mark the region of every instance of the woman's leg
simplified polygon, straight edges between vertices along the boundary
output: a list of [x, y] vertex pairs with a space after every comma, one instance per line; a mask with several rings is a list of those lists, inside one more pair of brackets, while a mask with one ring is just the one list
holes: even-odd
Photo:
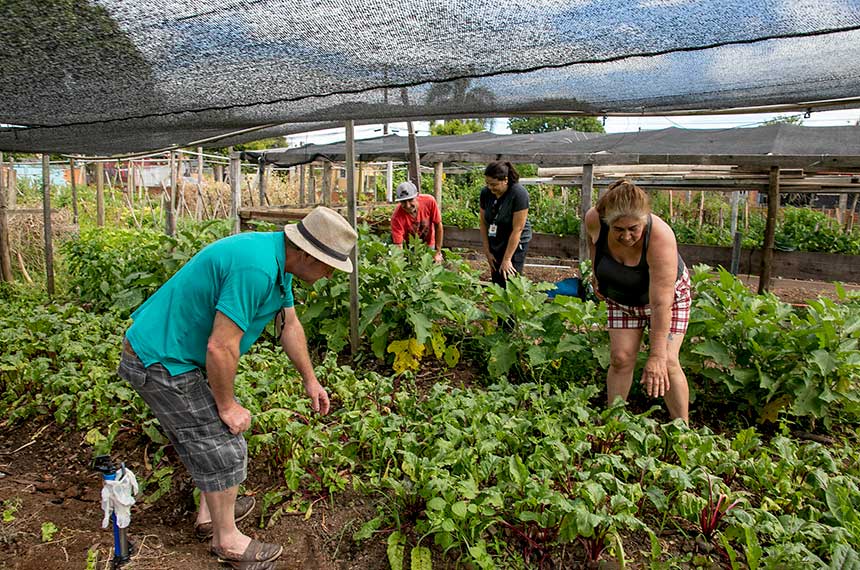
[[680, 348], [684, 338], [684, 334], [671, 334], [668, 341], [667, 358], [667, 366], [669, 378], [669, 389], [663, 396], [672, 419], [681, 418], [688, 424], [689, 402], [689, 388], [685, 374], [680, 364], [679, 357]]
[[626, 400], [631, 388], [636, 361], [642, 339], [643, 329], [609, 329], [610, 343], [610, 365], [607, 377], [607, 403], [612, 404], [617, 396]]

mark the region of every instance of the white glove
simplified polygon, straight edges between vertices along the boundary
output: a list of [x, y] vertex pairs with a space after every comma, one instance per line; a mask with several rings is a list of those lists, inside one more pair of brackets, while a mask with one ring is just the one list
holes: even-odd
[[125, 528], [130, 525], [130, 508], [135, 502], [134, 496], [138, 491], [138, 484], [135, 476], [131, 470], [124, 468], [118, 472], [119, 479], [112, 481], [105, 479], [101, 495], [101, 504], [104, 514], [102, 526], [106, 528], [110, 525], [110, 514], [115, 513], [118, 527]]

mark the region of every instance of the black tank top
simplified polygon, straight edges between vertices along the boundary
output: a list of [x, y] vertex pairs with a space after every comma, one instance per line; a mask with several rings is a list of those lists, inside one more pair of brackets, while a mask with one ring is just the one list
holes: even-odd
[[[652, 219], [650, 215], [648, 217], [640, 260], [636, 266], [627, 266], [615, 260], [609, 250], [608, 243], [609, 227], [601, 219], [600, 226], [600, 232], [596, 246], [595, 263], [594, 272], [597, 280], [600, 293], [620, 304], [631, 306], [644, 306], [649, 304], [650, 273], [647, 261], [647, 252], [652, 224]], [[676, 280], [682, 277], [685, 267], [679, 252], [678, 257], [678, 268]]]

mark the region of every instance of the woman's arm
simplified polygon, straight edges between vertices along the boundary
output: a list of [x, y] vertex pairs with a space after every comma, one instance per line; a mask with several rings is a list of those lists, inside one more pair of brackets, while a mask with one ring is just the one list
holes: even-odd
[[599, 285], [596, 276], [596, 246], [600, 233], [600, 218], [596, 208], [592, 207], [586, 213], [584, 220], [587, 234], [590, 259], [592, 264], [592, 271], [591, 282], [595, 294], [599, 299], [603, 299], [602, 295], [599, 291]]
[[670, 332], [671, 312], [674, 300], [674, 291], [678, 268], [678, 254], [676, 238], [671, 228], [661, 219], [652, 215], [652, 226], [647, 255], [647, 261], [650, 275], [649, 292], [649, 302], [651, 309], [650, 334], [650, 354], [641, 378], [649, 395], [654, 396], [663, 396], [670, 386], [666, 364], [668, 342], [673, 338]]
[[528, 209], [513, 212], [512, 221], [512, 231], [508, 239], [507, 245], [500, 267], [500, 271], [505, 278], [511, 276], [517, 272], [513, 267], [512, 262], [512, 258], [519, 245], [521, 235], [526, 223], [528, 215]]
[[485, 210], [480, 207], [479, 214], [479, 221], [480, 231], [483, 247], [484, 254], [489, 264], [491, 271], [495, 269], [495, 261], [492, 255], [489, 247], [488, 232], [485, 217]]

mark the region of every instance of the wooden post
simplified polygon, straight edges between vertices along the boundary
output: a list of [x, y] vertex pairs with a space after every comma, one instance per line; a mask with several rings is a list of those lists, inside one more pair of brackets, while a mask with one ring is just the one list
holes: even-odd
[[414, 127], [412, 121], [407, 122], [408, 131], [409, 165], [408, 170], [409, 174], [408, 178], [415, 184], [419, 192], [421, 191], [420, 161]]
[[731, 260], [730, 273], [733, 275], [738, 275], [741, 254], [742, 234], [736, 231], [733, 235], [733, 244], [731, 256]]
[[[357, 210], [355, 170], [355, 151], [354, 122], [350, 120], [345, 123], [346, 131], [346, 154], [347, 192], [347, 219], [351, 226], [357, 230]], [[357, 356], [359, 348], [359, 334], [358, 330], [359, 320], [358, 257], [358, 245], [350, 253], [353, 269], [349, 277], [350, 281], [350, 341], [351, 353], [353, 357]]]
[[176, 178], [176, 159], [174, 151], [170, 151], [169, 158], [170, 181], [169, 191], [165, 206], [166, 221], [165, 230], [166, 235], [172, 236], [175, 234], [176, 224], [175, 216], [176, 190], [177, 181]]
[[328, 207], [331, 206], [331, 173], [332, 169], [330, 160], [323, 163], [322, 186], [322, 204]]
[[72, 157], [70, 160], [70, 176], [71, 192], [73, 215], [73, 224], [78, 225], [78, 211], [77, 198], [76, 175], [76, 170], [75, 161]]
[[308, 205], [313, 206], [317, 204], [316, 183], [316, 178], [313, 165], [312, 163], [308, 165], [309, 180], [308, 178]]
[[669, 218], [670, 222], [674, 222], [674, 194], [672, 190], [668, 190], [669, 210]]
[[850, 211], [848, 213], [848, 221], [846, 227], [846, 231], [850, 232], [853, 228], [854, 224], [854, 220], [856, 213], [858, 201], [858, 198], [860, 198], [860, 193], [855, 193], [853, 199]]
[[393, 161], [387, 161], [386, 168], [386, 201], [389, 203], [393, 202]]
[[738, 219], [739, 203], [740, 195], [738, 191], [733, 191], [730, 195], [730, 203], [731, 207], [730, 220], [730, 233], [733, 237], [737, 233]]
[[104, 178], [105, 180], [104, 166], [104, 162], [96, 162], [96, 191], [97, 213], [97, 226], [100, 227], [104, 226], [104, 219], [105, 215], [104, 208]]
[[9, 163], [9, 169], [7, 175], [7, 185], [6, 187], [8, 196], [7, 205], [8, 210], [16, 208], [17, 202], [17, 178], [14, 166], [15, 159], [10, 156]]
[[591, 207], [593, 190], [593, 164], [584, 164], [582, 171], [581, 208], [579, 246], [579, 262], [590, 259], [589, 237], [587, 231], [585, 221], [585, 215]]
[[236, 234], [240, 232], [240, 223], [239, 210], [241, 206], [241, 170], [240, 157], [239, 153], [231, 153], [230, 160], [229, 172], [231, 188], [231, 203], [230, 216], [234, 222], [232, 234]]
[[770, 171], [768, 194], [767, 216], [763, 247], [759, 285], [758, 286], [758, 293], [761, 294], [769, 290], [773, 261], [773, 249], [775, 237], [775, 229], [779, 205], [780, 168], [777, 166], [771, 166]]
[[442, 199], [442, 190], [444, 174], [443, 162], [436, 162], [434, 165], [434, 193], [437, 204], [441, 209]]
[[842, 193], [839, 197], [838, 207], [837, 212], [837, 220], [841, 225], [846, 224], [847, 220], [846, 213], [848, 205], [848, 193]]
[[299, 168], [299, 202], [298, 207], [303, 208], [306, 204], [305, 188], [306, 172], [306, 165], [302, 164]]
[[7, 205], [8, 199], [8, 194], [6, 184], [6, 177], [3, 170], [3, 153], [0, 151], [0, 275], [3, 281], [10, 282], [13, 280], [11, 264], [11, 254], [8, 227]]
[[705, 191], [701, 189], [700, 194], [700, 201], [698, 217], [698, 227], [701, 228], [703, 224], [704, 211], [705, 199]]
[[203, 217], [203, 210], [204, 206], [202, 198], [203, 178], [204, 161], [203, 152], [203, 147], [199, 146], [197, 148], [197, 188], [195, 210], [195, 218], [200, 221]]
[[266, 165], [262, 158], [258, 162], [258, 198], [259, 206], [262, 207], [265, 205], [267, 180], [266, 173]]
[[47, 291], [50, 297], [54, 295], [54, 279], [53, 260], [52, 237], [51, 212], [50, 179], [49, 154], [42, 154], [42, 181], [43, 203], [43, 218], [45, 253], [46, 275]]

